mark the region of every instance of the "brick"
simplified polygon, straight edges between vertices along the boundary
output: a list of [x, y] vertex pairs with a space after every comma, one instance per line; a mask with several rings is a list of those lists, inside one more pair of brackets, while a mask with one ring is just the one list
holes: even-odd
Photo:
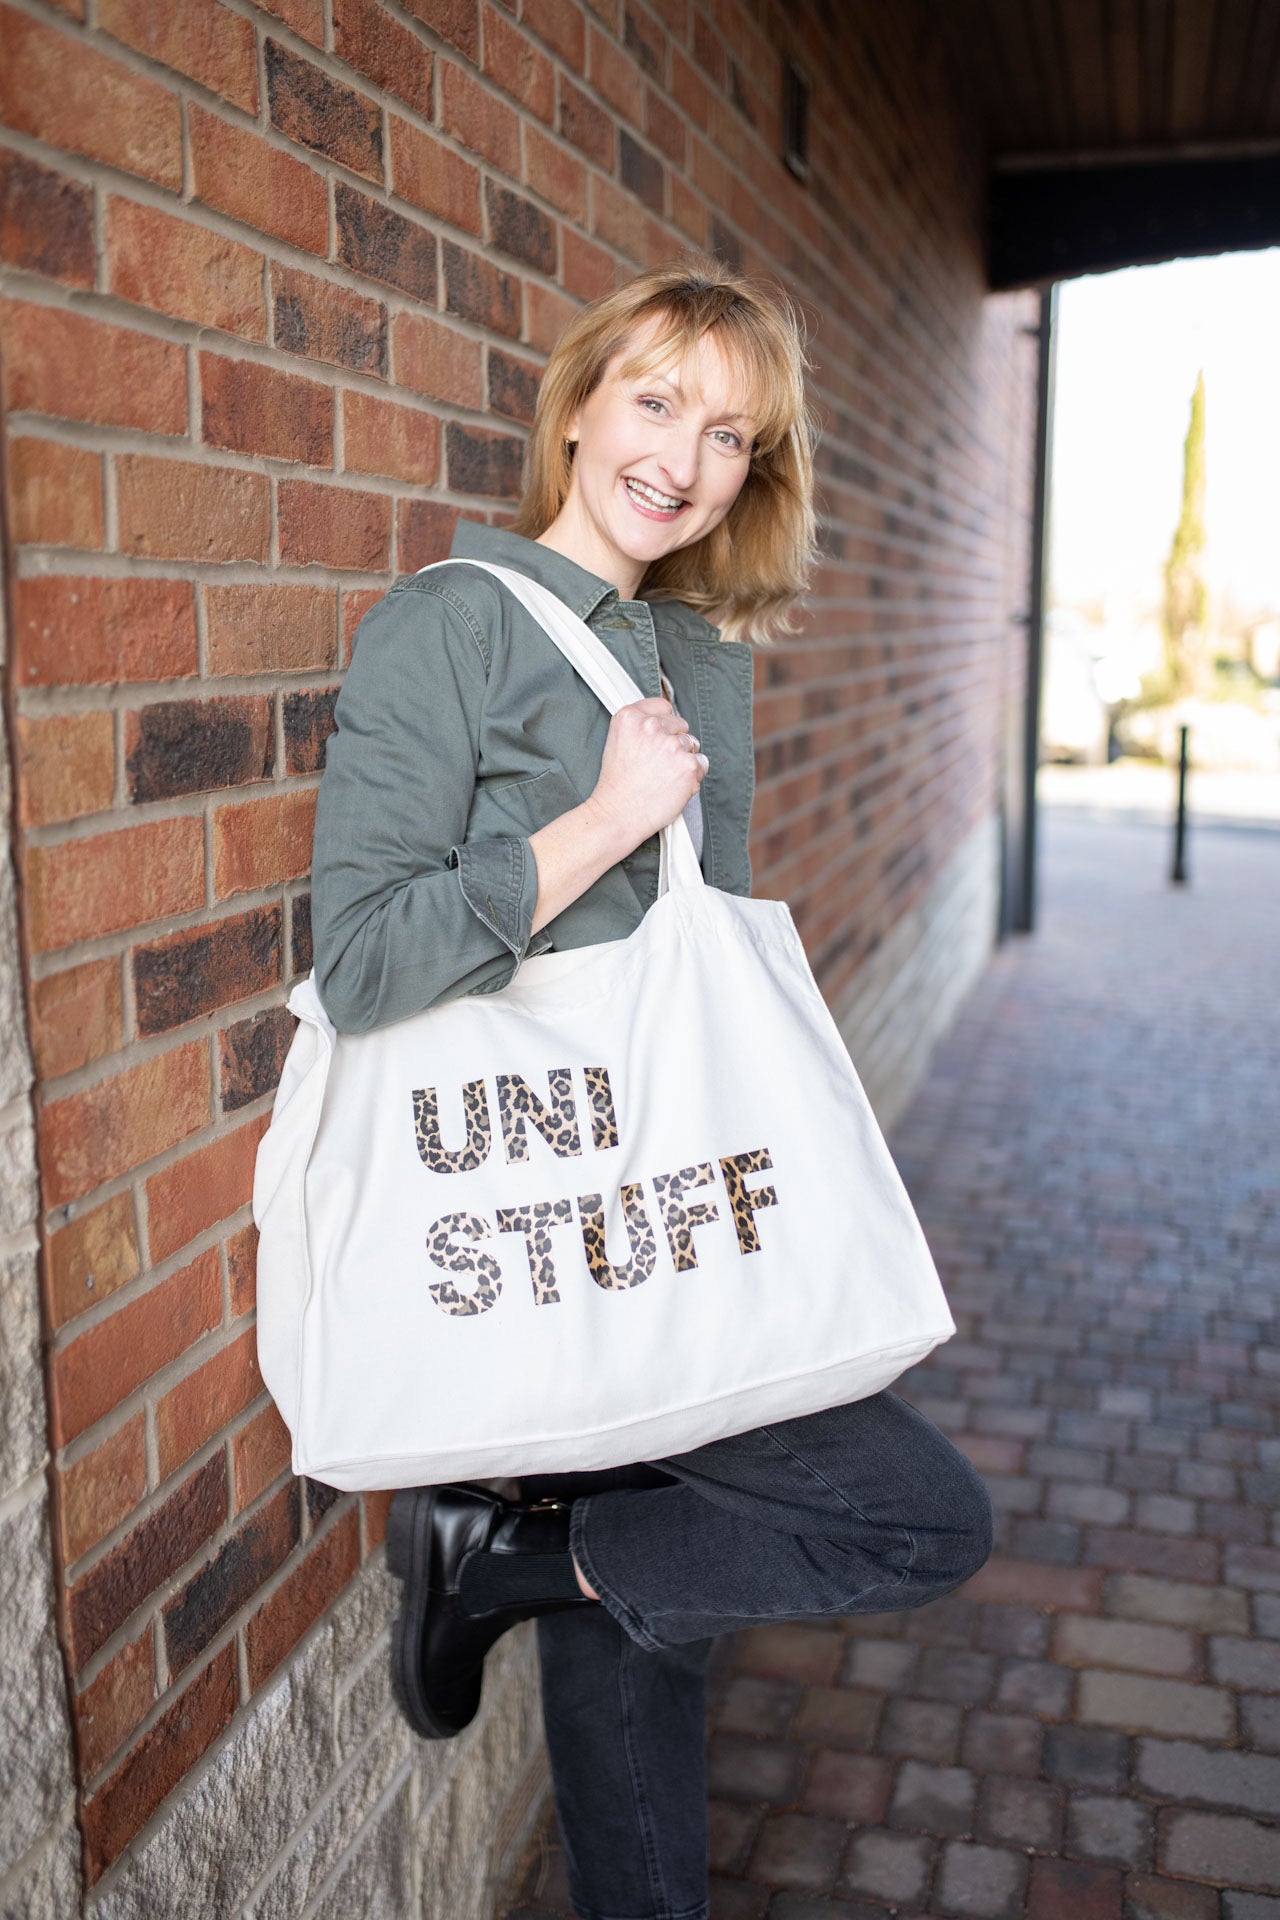
[[263, 294], [263, 256], [258, 251], [197, 224], [147, 206], [112, 197], [107, 200], [107, 259], [111, 291], [124, 299], [158, 312], [261, 342], [267, 338], [266, 312]]
[[226, 1246], [232, 1317], [239, 1317], [252, 1310], [256, 1302], [256, 1265], [257, 1229], [250, 1224], [228, 1237]]
[[274, 343], [283, 350], [384, 378], [387, 371], [387, 316], [381, 303], [297, 269], [271, 263], [271, 291]]
[[303, 976], [312, 969], [311, 906], [309, 893], [295, 897], [290, 906], [290, 965], [291, 977]]
[[1179, 1801], [1222, 1806], [1235, 1811], [1273, 1816], [1280, 1805], [1280, 1759], [1181, 1741], [1168, 1741], [1145, 1738], [1136, 1743], [1135, 1779], [1148, 1792]]
[[[646, 222], [643, 208], [633, 196], [617, 188], [597, 175], [591, 182], [591, 231], [606, 246], [614, 248], [633, 262], [641, 262], [645, 256]], [[566, 246], [564, 274], [565, 285], [578, 294], [583, 291]]]
[[995, 1682], [996, 1662], [991, 1655], [943, 1647], [932, 1647], [922, 1655], [915, 1691], [922, 1697], [951, 1701], [964, 1705], [982, 1705], [989, 1699]]
[[831, 1885], [847, 1833], [843, 1823], [796, 1813], [776, 1813], [765, 1817], [748, 1869], [751, 1878], [771, 1886], [792, 1887], [817, 1890]]
[[1025, 1911], [1026, 1920], [1122, 1920], [1122, 1876], [1118, 1870], [1069, 1861], [1037, 1858], [1031, 1864]]
[[1010, 1544], [1011, 1551], [1022, 1560], [1068, 1566], [1078, 1565], [1081, 1557], [1081, 1529], [1073, 1524], [1036, 1518], [1028, 1518], [1015, 1521]]
[[406, 10], [427, 25], [433, 32], [463, 53], [474, 63], [478, 59], [479, 41], [478, 0], [404, 0]]
[[260, 6], [289, 26], [300, 36], [318, 48], [324, 47], [324, 0], [259, 0]]
[[53, 1429], [56, 1443], [62, 1446], [92, 1425], [219, 1323], [221, 1316], [220, 1269], [216, 1250], [210, 1250], [136, 1299], [123, 1306], [53, 1355], [52, 1363]]
[[98, 454], [52, 441], [17, 438], [10, 440], [8, 452], [9, 490], [12, 538], [16, 545], [50, 545], [95, 550], [104, 546], [102, 459]]
[[264, 42], [269, 120], [286, 137], [361, 175], [382, 182], [382, 112], [373, 101], [332, 79], [311, 62], [270, 38]]
[[1127, 1780], [1128, 1760], [1128, 1743], [1122, 1734], [1092, 1728], [1064, 1725], [1047, 1728], [1042, 1769], [1048, 1778], [1072, 1784], [1101, 1787], [1122, 1787]]
[[364, 78], [400, 99], [426, 119], [433, 118], [433, 53], [425, 41], [370, 0], [333, 0], [334, 52]]
[[221, 899], [238, 892], [278, 884], [283, 880], [301, 877], [309, 868], [314, 823], [315, 791], [304, 790], [218, 808], [214, 814], [215, 891]]
[[490, 246], [549, 276], [554, 276], [556, 268], [556, 225], [553, 219], [533, 202], [488, 178], [485, 184], [485, 206]]
[[156, 1697], [153, 1632], [150, 1625], [139, 1639], [125, 1645], [107, 1662], [93, 1683], [73, 1699], [74, 1729], [82, 1779], [92, 1780], [148, 1713]]
[[115, 782], [113, 717], [108, 711], [33, 717], [18, 715], [13, 729], [18, 782], [18, 818], [23, 827], [42, 826], [104, 811], [112, 806]]
[[1228, 1586], [1268, 1592], [1280, 1592], [1280, 1550], [1259, 1546], [1243, 1545], [1228, 1548], [1224, 1557], [1224, 1578]]
[[338, 259], [354, 271], [387, 284], [424, 303], [435, 306], [437, 295], [437, 264], [435, 235], [412, 219], [340, 182], [334, 189]]
[[250, 1687], [256, 1692], [355, 1572], [359, 1557], [358, 1514], [353, 1505], [311, 1546], [305, 1557], [246, 1626], [244, 1631]]
[[59, 1206], [164, 1151], [208, 1123], [210, 1108], [209, 1070], [205, 1047], [195, 1042], [154, 1057], [45, 1106], [39, 1116], [40, 1161], [47, 1206]]
[[191, 584], [161, 580], [101, 580], [58, 576], [14, 581], [15, 613], [15, 674], [21, 686], [95, 684], [180, 677], [197, 671], [197, 644]]
[[1045, 1507], [1051, 1517], [1083, 1523], [1117, 1525], [1130, 1518], [1132, 1502], [1129, 1496], [1120, 1488], [1069, 1483], [1050, 1486]]
[[62, 1556], [66, 1564], [71, 1565], [123, 1522], [145, 1497], [147, 1482], [143, 1413], [139, 1412], [93, 1451], [63, 1469], [57, 1480], [57, 1506]]
[[1212, 1541], [1174, 1538], [1134, 1530], [1090, 1528], [1086, 1542], [1085, 1558], [1090, 1564], [1128, 1572], [1166, 1575], [1176, 1579], [1212, 1582], [1219, 1578], [1219, 1550]]
[[[1217, 1920], [1218, 1912], [1217, 1890], [1142, 1874], [1130, 1874], [1125, 1878], [1123, 1920]], [[1247, 1915], [1241, 1914], [1237, 1920], [1247, 1920]]]
[[393, 189], [400, 197], [459, 228], [478, 236], [480, 232], [479, 170], [443, 142], [392, 115], [390, 123], [390, 140]]
[[133, 1279], [141, 1269], [133, 1221], [133, 1205], [130, 1195], [122, 1192], [95, 1209], [82, 1213], [65, 1227], [45, 1238], [44, 1261], [51, 1326], [56, 1330]]
[[349, 471], [390, 476], [418, 486], [434, 486], [440, 474], [440, 425], [435, 415], [350, 389], [344, 393], [342, 404], [343, 466]]
[[932, 1843], [925, 1839], [870, 1829], [855, 1834], [851, 1842], [842, 1877], [843, 1890], [907, 1908], [923, 1904], [931, 1870], [934, 1851]]
[[313, 1532], [319, 1521], [341, 1497], [340, 1490], [305, 1476], [301, 1482], [305, 1495], [305, 1503], [309, 1524], [309, 1532]]
[[841, 1677], [847, 1684], [886, 1691], [910, 1688], [920, 1656], [916, 1648], [900, 1641], [868, 1638], [851, 1640], [847, 1649]]
[[730, 1675], [725, 1691], [718, 1698], [715, 1710], [715, 1725], [723, 1731], [778, 1737], [786, 1734], [800, 1697], [800, 1687], [793, 1683], [740, 1674]]
[[291, 480], [278, 483], [279, 551], [283, 564], [299, 566], [315, 564], [334, 569], [381, 572], [390, 564], [391, 504], [389, 496]]
[[841, 1634], [819, 1626], [756, 1626], [738, 1634], [734, 1644], [734, 1664], [741, 1671], [809, 1684], [833, 1682], [839, 1672], [843, 1649]]
[[1280, 1693], [1280, 1646], [1267, 1641], [1225, 1636], [1212, 1638], [1209, 1644], [1210, 1670], [1214, 1679], [1229, 1686], [1267, 1693]]
[[1051, 1616], [1046, 1616], [1031, 1608], [1016, 1606], [986, 1605], [980, 1611], [978, 1633], [979, 1644], [985, 1650], [1032, 1660], [1043, 1655], [1047, 1650], [1051, 1625]]
[[164, 1259], [204, 1231], [248, 1203], [251, 1198], [256, 1150], [270, 1116], [262, 1115], [166, 1167], [147, 1181], [146, 1190], [150, 1214], [150, 1236], [153, 1259]]
[[1060, 1793], [1050, 1786], [1033, 1781], [996, 1776], [987, 1780], [983, 1785], [975, 1829], [978, 1838], [1037, 1851], [1055, 1852], [1062, 1841], [1063, 1813]]
[[[1280, 1908], [1280, 1899], [1225, 1889], [1222, 1898], [1223, 1920], [1277, 1920], [1277, 1913]], [[1194, 1889], [1202, 1895], [1209, 1894], [1209, 1889]]]
[[1017, 1920], [1022, 1911], [1022, 1899], [1027, 1876], [1027, 1862], [1017, 1854], [985, 1845], [952, 1840], [944, 1847], [939, 1871], [936, 1904], [941, 1912], [977, 1917], [981, 1920]]
[[584, 69], [586, 54], [586, 37], [582, 12], [573, 0], [525, 0], [521, 14], [522, 23], [536, 35], [573, 70], [580, 73]]
[[867, 1753], [873, 1748], [882, 1705], [879, 1695], [848, 1688], [810, 1685], [804, 1692], [791, 1730], [796, 1739], [815, 1741], [828, 1747], [846, 1747]]
[[648, 87], [645, 94], [645, 130], [651, 140], [667, 158], [680, 167], [686, 166], [688, 141], [683, 120], [670, 106], [660, 93]]
[[966, 1835], [971, 1830], [977, 1786], [976, 1777], [965, 1768], [935, 1766], [906, 1759], [899, 1770], [888, 1819], [891, 1826], [938, 1834]]
[[271, 700], [265, 696], [158, 702], [125, 714], [126, 777], [130, 799], [137, 804], [260, 781], [270, 774], [273, 751]]
[[525, 129], [523, 179], [532, 191], [550, 202], [561, 212], [579, 224], [585, 224], [587, 212], [586, 170], [581, 160], [528, 124]]
[[68, 1596], [69, 1658], [76, 1673], [151, 1594], [197, 1552], [224, 1521], [226, 1508], [225, 1464], [218, 1454], [191, 1476], [73, 1586]]
[[1181, 1734], [1210, 1739], [1230, 1739], [1234, 1731], [1234, 1710], [1230, 1695], [1221, 1688], [1128, 1674], [1085, 1671], [1080, 1676], [1079, 1717], [1086, 1723], [1160, 1733]]
[[251, 21], [234, 14], [215, 0], [185, 0], [181, 12], [153, 4], [155, 0], [98, 0], [97, 26], [156, 62], [177, 70], [253, 115], [258, 109], [256, 40]]
[[120, 551], [140, 557], [214, 563], [231, 561], [268, 562], [270, 541], [270, 482], [263, 474], [138, 455], [118, 455], [116, 461]]
[[559, 92], [558, 132], [597, 165], [611, 172], [615, 158], [615, 128], [612, 119], [587, 95], [562, 77]]
[[1239, 1889], [1256, 1888], [1270, 1893], [1280, 1884], [1280, 1829], [1262, 1826], [1250, 1819], [1218, 1814], [1168, 1810], [1158, 1817], [1159, 1863], [1162, 1871], [1205, 1880]]
[[334, 709], [339, 687], [285, 693], [281, 703], [286, 756], [286, 771], [291, 774], [319, 773], [324, 767], [326, 742], [334, 730]]
[[1073, 1675], [1048, 1663], [1026, 1660], [1011, 1660], [1006, 1665], [997, 1689], [996, 1700], [999, 1706], [1045, 1719], [1059, 1719], [1067, 1713], [1073, 1688]]
[[278, 903], [180, 932], [134, 950], [131, 961], [139, 1032], [145, 1036], [164, 1032], [225, 1005], [264, 992], [282, 978], [282, 912]]
[[248, 1506], [290, 1466], [291, 1436], [274, 1403], [266, 1406], [232, 1438], [232, 1462], [235, 1506], [237, 1513]]
[[226, 1029], [220, 1036], [220, 1092], [224, 1112], [231, 1113], [275, 1090], [297, 1023], [285, 1007], [266, 1009]]
[[1141, 1529], [1184, 1536], [1194, 1533], [1196, 1529], [1196, 1509], [1194, 1501], [1163, 1493], [1151, 1493], [1139, 1497], [1135, 1504], [1135, 1526]]
[[1127, 1619], [1164, 1623], [1198, 1632], [1247, 1633], [1249, 1625], [1247, 1597], [1228, 1588], [1159, 1580], [1140, 1575], [1116, 1575], [1107, 1581], [1105, 1604], [1108, 1613]]
[[483, 71], [500, 88], [545, 122], [550, 123], [554, 112], [555, 80], [552, 62], [494, 7], [486, 5], [483, 9]]
[[273, 584], [205, 585], [208, 672], [216, 676], [312, 672], [334, 667], [337, 660], [337, 598], [333, 587]]
[[459, 515], [457, 509], [433, 501], [403, 500], [397, 501], [397, 555], [399, 572], [408, 572], [448, 557], [454, 532]]
[[268, 143], [260, 135], [189, 102], [188, 109], [195, 197], [199, 200], [260, 233], [270, 234], [310, 253], [325, 254], [328, 242], [327, 192], [322, 176], [300, 159]]
[[24, 156], [5, 148], [0, 151], [0, 260], [11, 266], [78, 287], [92, 287], [94, 278], [93, 203], [92, 188]]
[[880, 1753], [916, 1758], [945, 1766], [953, 1763], [957, 1757], [962, 1716], [960, 1709], [951, 1704], [892, 1698], [885, 1705], [878, 1744]]
[[952, 1436], [953, 1442], [971, 1463], [982, 1473], [1016, 1473], [1020, 1471], [1026, 1452], [1026, 1442], [990, 1435], [962, 1434]]
[[120, 1854], [176, 1784], [228, 1725], [238, 1703], [234, 1646], [223, 1648], [159, 1719], [104, 1785], [85, 1802], [80, 1813], [84, 1832], [86, 1878], [91, 1885]]
[[655, 21], [632, 4], [628, 4], [625, 9], [623, 39], [626, 50], [636, 62], [651, 78], [663, 78], [666, 64], [665, 49], [665, 35]]
[[485, 258], [445, 240], [442, 244], [442, 255], [446, 312], [512, 337], [518, 337], [520, 330], [520, 289], [518, 280]]
[[642, 108], [642, 86], [635, 60], [593, 27], [589, 29], [587, 72], [591, 84], [623, 118], [637, 124]]
[[441, 64], [441, 121], [444, 131], [506, 175], [514, 176], [519, 172], [520, 150], [520, 126], [516, 114], [479, 81], [450, 61]]
[[613, 291], [617, 275], [612, 255], [569, 228], [563, 228], [562, 233], [563, 278], [566, 288], [581, 300], [592, 300]]
[[980, 1773], [993, 1772], [1035, 1777], [1039, 1772], [1044, 1729], [1036, 1720], [1021, 1716], [976, 1712], [969, 1715], [965, 1725], [961, 1757], [964, 1765]]
[[116, 1050], [122, 1044], [123, 1020], [120, 965], [114, 957], [69, 968], [31, 983], [31, 1041], [38, 1076], [44, 1081], [54, 1079]]
[[993, 1601], [1083, 1612], [1096, 1612], [1101, 1602], [1102, 1574], [1091, 1570], [1071, 1571], [998, 1557], [993, 1557], [965, 1586], [964, 1592], [969, 1598], [984, 1602]]
[[450, 421], [445, 424], [445, 441], [448, 481], [451, 490], [513, 500], [520, 497], [524, 443], [511, 436]]
[[199, 357], [201, 389], [201, 434], [206, 444], [246, 454], [257, 454], [314, 466], [333, 466], [334, 394], [329, 387], [249, 361], [235, 361], [220, 355], [202, 353]]
[[6, 406], [11, 413], [31, 412], [90, 423], [175, 435], [186, 432], [186, 360], [182, 348], [127, 327], [104, 324], [77, 311], [63, 311], [26, 302], [9, 301], [0, 306], [0, 350], [3, 354], [3, 392]]
[[294, 1482], [285, 1487], [231, 1535], [208, 1564], [202, 1567], [163, 1611], [165, 1638], [171, 1672], [184, 1670], [283, 1563], [298, 1542], [300, 1530], [299, 1486]]
[[1151, 1810], [1141, 1802], [1132, 1799], [1092, 1794], [1078, 1794], [1071, 1797], [1068, 1813], [1067, 1847], [1070, 1852], [1095, 1861], [1138, 1869], [1151, 1865], [1154, 1823]]
[[364, 1519], [364, 1544], [366, 1556], [376, 1550], [385, 1538], [388, 1515], [393, 1495], [392, 1491], [365, 1492], [361, 1497]]
[[882, 1822], [888, 1807], [893, 1773], [891, 1762], [876, 1757], [821, 1748], [815, 1754], [805, 1782], [802, 1805], [806, 1811], [824, 1817], [843, 1820], [850, 1825], [877, 1826]]
[[189, 1459], [212, 1435], [243, 1411], [264, 1390], [256, 1355], [256, 1331], [251, 1329], [187, 1375], [157, 1402], [155, 1413], [160, 1476], [163, 1480]]
[[82, 41], [41, 23], [9, 6], [0, 7], [0, 41], [6, 52], [0, 71], [0, 122], [56, 148], [102, 161], [177, 191], [182, 183], [182, 137], [180, 104], [175, 94]]
[[754, 1808], [713, 1799], [708, 1806], [709, 1863], [712, 1872], [737, 1873], [744, 1869], [760, 1820], [760, 1814]]
[[1053, 1658], [1061, 1664], [1079, 1666], [1110, 1666], [1172, 1676], [1193, 1677], [1199, 1665], [1198, 1644], [1187, 1631], [1171, 1626], [1064, 1614], [1058, 1616], [1052, 1646]]
[[393, 323], [392, 339], [394, 372], [397, 383], [429, 397], [470, 409], [481, 405], [481, 343], [421, 315], [400, 314]]
[[665, 200], [665, 169], [660, 159], [641, 144], [625, 128], [619, 130], [619, 172], [623, 186], [643, 205], [659, 216], [663, 215]]

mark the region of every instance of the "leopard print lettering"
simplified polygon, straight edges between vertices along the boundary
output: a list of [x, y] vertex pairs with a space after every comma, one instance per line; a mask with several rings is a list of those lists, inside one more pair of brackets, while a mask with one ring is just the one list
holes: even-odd
[[698, 1163], [673, 1174], [654, 1176], [653, 1184], [676, 1272], [697, 1268], [698, 1262], [693, 1240], [693, 1230], [698, 1226], [711, 1223], [720, 1217], [717, 1203], [708, 1201], [685, 1204], [686, 1190], [713, 1184], [714, 1171], [710, 1163]]
[[524, 1234], [535, 1305], [554, 1304], [561, 1300], [553, 1261], [550, 1232], [551, 1226], [572, 1223], [572, 1203], [567, 1199], [534, 1203], [529, 1206], [499, 1209], [496, 1215], [498, 1233], [517, 1232]]
[[446, 1149], [442, 1141], [439, 1122], [437, 1092], [434, 1087], [416, 1090], [412, 1094], [417, 1151], [425, 1165], [434, 1172], [444, 1174], [473, 1171], [482, 1165], [489, 1152], [491, 1144], [491, 1124], [487, 1100], [485, 1080], [467, 1082], [462, 1089], [462, 1102], [467, 1131], [466, 1144], [457, 1150]]
[[607, 1069], [603, 1067], [585, 1067], [584, 1072], [591, 1115], [593, 1149], [603, 1151], [619, 1145], [618, 1123]]
[[436, 1305], [444, 1312], [455, 1315], [475, 1315], [488, 1310], [496, 1303], [503, 1286], [501, 1267], [490, 1254], [452, 1245], [452, 1236], [462, 1235], [474, 1242], [492, 1237], [492, 1228], [483, 1217], [471, 1212], [462, 1211], [446, 1214], [436, 1221], [427, 1236], [427, 1253], [433, 1264], [449, 1272], [476, 1276], [476, 1284], [472, 1292], [462, 1294], [451, 1280], [430, 1283], [429, 1290]]
[[750, 1152], [721, 1158], [720, 1162], [741, 1253], [745, 1255], [759, 1250], [761, 1244], [754, 1217], [755, 1211], [778, 1205], [776, 1188], [772, 1185], [760, 1187], [753, 1194], [747, 1190], [746, 1178], [748, 1174], [771, 1169], [773, 1164], [768, 1149], [761, 1148]]
[[607, 1257], [605, 1217], [601, 1194], [580, 1195], [578, 1202], [585, 1256], [592, 1279], [603, 1290], [621, 1291], [636, 1286], [651, 1277], [656, 1263], [656, 1239], [643, 1203], [643, 1186], [639, 1183], [622, 1185], [621, 1196], [631, 1253], [631, 1257], [625, 1266], [614, 1266]]
[[578, 1157], [582, 1151], [573, 1093], [571, 1069], [550, 1069], [548, 1076], [550, 1106], [545, 1105], [520, 1075], [499, 1074], [497, 1080], [497, 1100], [507, 1163], [528, 1161], [530, 1151], [524, 1123], [530, 1120], [558, 1157]]

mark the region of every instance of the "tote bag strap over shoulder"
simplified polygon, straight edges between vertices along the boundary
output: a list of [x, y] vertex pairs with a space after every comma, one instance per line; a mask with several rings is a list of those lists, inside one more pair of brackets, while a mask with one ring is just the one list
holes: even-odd
[[[646, 697], [594, 632], [550, 590], [514, 569], [467, 557], [434, 564], [452, 566], [462, 564], [478, 568], [494, 576], [519, 600], [610, 713]], [[672, 885], [695, 886], [705, 885], [700, 863], [682, 815], [661, 831], [661, 851], [658, 893], [661, 898]]]

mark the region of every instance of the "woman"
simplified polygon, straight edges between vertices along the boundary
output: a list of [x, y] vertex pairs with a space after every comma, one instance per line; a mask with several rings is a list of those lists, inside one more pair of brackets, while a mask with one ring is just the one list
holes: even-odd
[[[813, 556], [812, 429], [804, 398], [804, 354], [794, 315], [718, 263], [699, 261], [649, 272], [578, 314], [549, 358], [529, 446], [527, 491], [511, 530], [459, 523], [449, 564], [399, 583], [362, 621], [319, 800], [313, 890], [316, 982], [338, 1029], [365, 1030], [462, 994], [500, 991], [526, 955], [627, 937], [657, 895], [658, 830], [684, 811], [709, 884], [746, 894], [751, 786], [751, 638], [786, 632]], [[420, 1735], [448, 1737], [475, 1715], [487, 1649], [514, 1623], [537, 1615], [546, 1729], [575, 1910], [586, 1920], [705, 1920], [708, 1908], [703, 1682], [713, 1636], [751, 1623], [921, 1606], [972, 1575], [990, 1552], [990, 1507], [979, 1478], [938, 1432], [890, 1392], [626, 1469], [523, 1481], [518, 1502], [479, 1487], [404, 1490], [394, 1499], [388, 1563], [404, 1583], [392, 1650], [397, 1699]], [[520, 605], [466, 556], [494, 561], [540, 580], [592, 627], [646, 695], [611, 718]]]

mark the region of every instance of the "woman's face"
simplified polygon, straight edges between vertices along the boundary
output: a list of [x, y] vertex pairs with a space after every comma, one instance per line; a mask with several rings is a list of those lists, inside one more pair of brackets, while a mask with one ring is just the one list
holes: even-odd
[[711, 334], [702, 336], [684, 366], [671, 362], [660, 371], [624, 379], [620, 365], [655, 341], [661, 323], [655, 319], [636, 331], [611, 359], [599, 383], [569, 425], [568, 434], [577, 441], [569, 494], [555, 522], [539, 538], [592, 572], [614, 583], [623, 599], [632, 599], [649, 564], [663, 556], [698, 541], [726, 517], [746, 478], [756, 423], [746, 412], [740, 377]]

